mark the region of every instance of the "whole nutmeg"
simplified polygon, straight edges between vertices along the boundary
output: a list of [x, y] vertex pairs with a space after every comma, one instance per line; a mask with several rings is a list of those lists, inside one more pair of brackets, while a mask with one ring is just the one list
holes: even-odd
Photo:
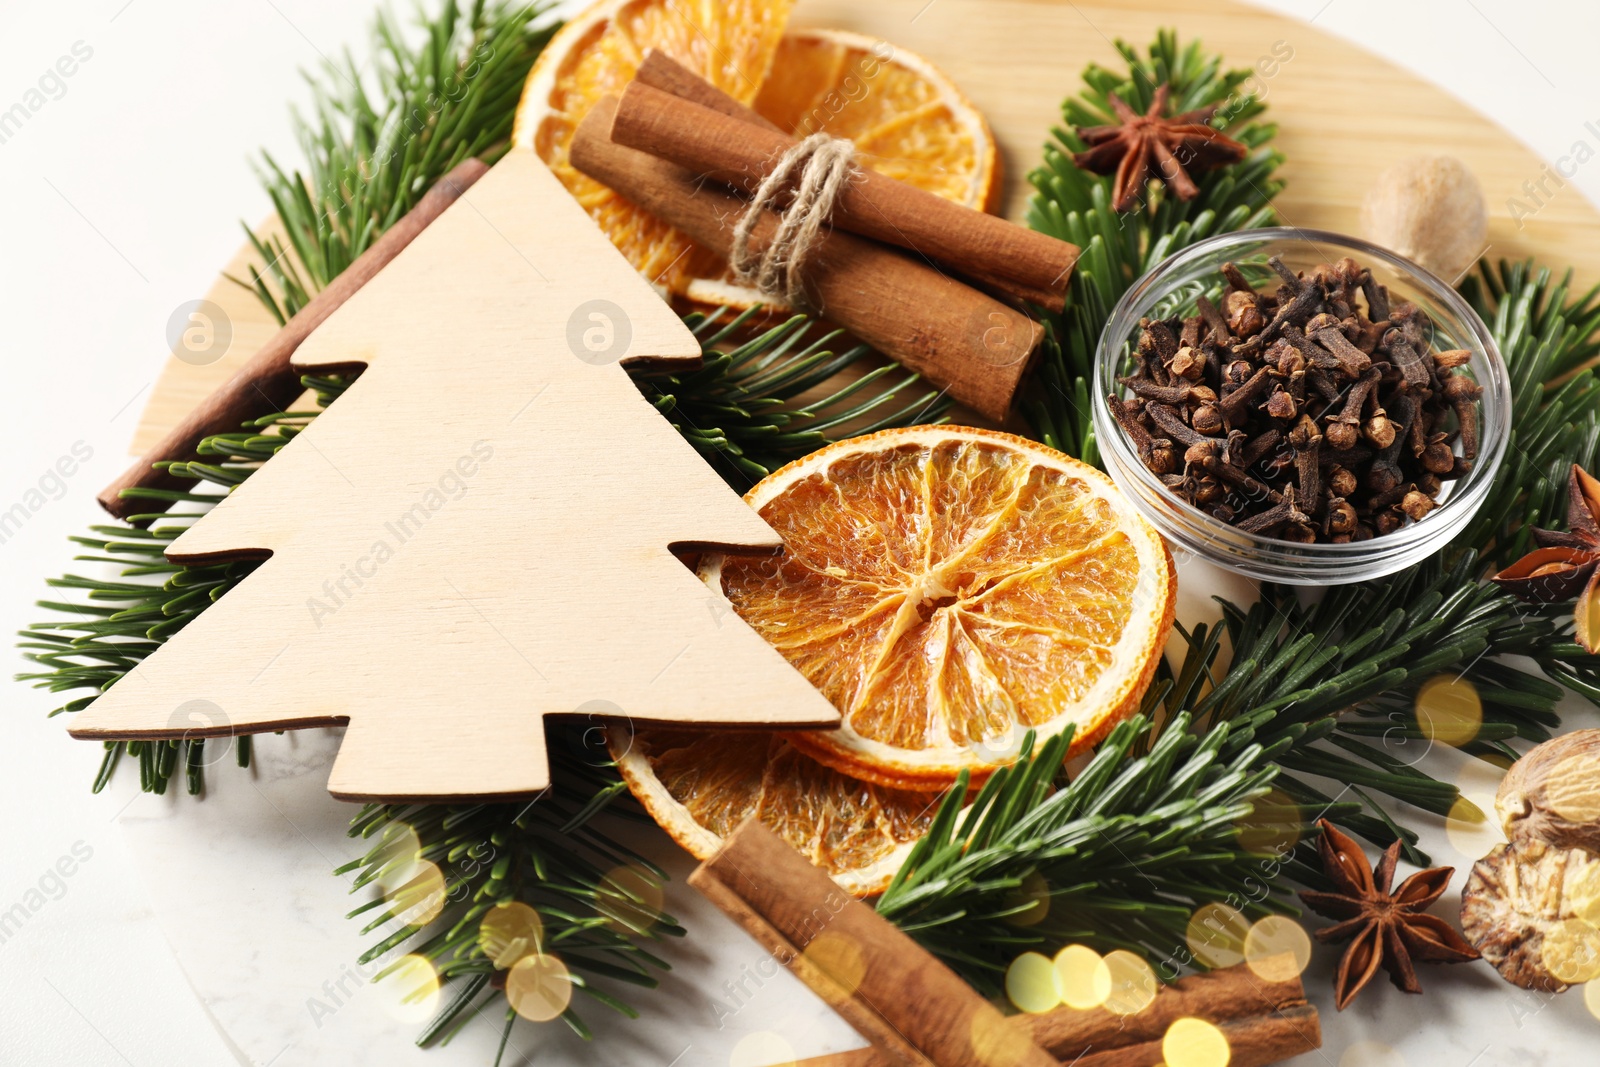
[[1501, 782], [1494, 805], [1509, 841], [1536, 840], [1560, 849], [1581, 848], [1600, 855], [1600, 729], [1575, 730], [1538, 745], [1516, 761]]
[[1365, 196], [1361, 210], [1361, 229], [1365, 237], [1410, 258], [1448, 282], [1455, 282], [1477, 259], [1486, 246], [1488, 216], [1482, 191], [1474, 175], [1460, 160], [1447, 156], [1418, 156], [1403, 161], [1383, 172]]
[[1600, 976], [1600, 932], [1590, 920], [1600, 917], [1600, 860], [1580, 849], [1559, 849], [1533, 840], [1502, 845], [1475, 864], [1462, 893], [1460, 920], [1465, 936], [1508, 982], [1523, 988], [1553, 993]]

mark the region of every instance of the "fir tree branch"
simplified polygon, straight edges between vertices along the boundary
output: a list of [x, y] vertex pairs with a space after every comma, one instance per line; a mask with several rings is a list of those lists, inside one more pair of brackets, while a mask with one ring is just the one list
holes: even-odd
[[[1371, 798], [1374, 791], [1442, 815], [1450, 811], [1457, 791], [1413, 766], [1427, 743], [1405, 735], [1416, 722], [1411, 695], [1422, 682], [1441, 673], [1463, 673], [1478, 686], [1491, 735], [1539, 739], [1554, 722], [1559, 690], [1493, 658], [1558, 639], [1566, 623], [1527, 613], [1511, 598], [1479, 580], [1478, 558], [1468, 550], [1448, 567], [1439, 557], [1390, 579], [1333, 589], [1315, 605], [1301, 605], [1290, 589], [1270, 589], [1248, 610], [1223, 602], [1224, 622], [1183, 634], [1188, 652], [1177, 669], [1163, 669], [1140, 714], [1115, 729], [1082, 772], [1069, 778], [1061, 764], [1066, 742], [1058, 737], [992, 778], [964, 816], [964, 786], [952, 790], [934, 824], [878, 903], [878, 909], [983, 988], [996, 990], [1011, 959], [1029, 949], [1053, 950], [1070, 941], [1142, 952], [1170, 979], [1192, 962], [1185, 937], [1187, 920], [1201, 904], [1219, 901], [1252, 916], [1266, 910], [1294, 911], [1287, 889], [1322, 881], [1311, 848], [1315, 819], [1327, 817], [1380, 844], [1399, 838], [1409, 862], [1424, 863], [1413, 832]], [[1267, 851], [1240, 844], [1241, 823], [1276, 845]], [[1226, 673], [1216, 674], [1223, 633], [1235, 651]], [[1482, 754], [1493, 749], [1483, 735], [1466, 750]], [[1270, 810], [1256, 810], [1269, 788], [1278, 796]], [[1378, 745], [1359, 724], [1381, 725]]]
[[[386, 16], [379, 16], [373, 93], [369, 96], [349, 59], [312, 80], [317, 107], [310, 121], [296, 121], [308, 169], [289, 174], [267, 157], [262, 173], [288, 240], [253, 240], [261, 261], [241, 280], [283, 322], [414, 204], [440, 176], [469, 155], [491, 162], [504, 152], [523, 80], [551, 30], [540, 23], [543, 5], [476, 4], [465, 14], [450, 2], [424, 28], [424, 45], [413, 50]], [[351, 833], [366, 836], [407, 823], [418, 833], [424, 857], [445, 869], [450, 903], [433, 923], [390, 933], [367, 954], [371, 959], [409, 943], [460, 990], [419, 1040], [443, 1040], [501, 994], [487, 982], [494, 969], [475, 942], [476, 923], [493, 904], [516, 899], [535, 906], [583, 996], [629, 1015], [633, 1010], [606, 987], [616, 981], [649, 987], [665, 964], [642, 948], [642, 942], [683, 932], [667, 918], [637, 930], [635, 908], [618, 909], [605, 867], [628, 862], [647, 883], [663, 876], [590, 827], [590, 819], [625, 791], [609, 766], [593, 759], [554, 768], [567, 792], [531, 805], [373, 807], [355, 818]], [[705, 366], [692, 373], [635, 375], [642, 393], [739, 489], [778, 465], [854, 432], [940, 418], [948, 405], [914, 375], [889, 365], [857, 372], [850, 384], [829, 390], [828, 378], [863, 365], [872, 354], [861, 346], [837, 350], [837, 338], [800, 315], [756, 333], [753, 311], [737, 317], [722, 311], [686, 319], [703, 344]], [[77, 540], [91, 552], [77, 558], [118, 564], [115, 577], [65, 576], [49, 584], [82, 593], [82, 599], [40, 605], [67, 618], [38, 624], [22, 634], [27, 655], [42, 669], [22, 677], [55, 692], [85, 692], [57, 710], [79, 711], [253, 569], [250, 563], [192, 566], [167, 563], [163, 552], [181, 532], [293, 438], [354, 379], [306, 379], [319, 398], [318, 409], [272, 416], [202, 443], [199, 460], [170, 466], [189, 486], [141, 493], [164, 509], [149, 529], [110, 523]], [[141, 788], [161, 793], [181, 773], [191, 794], [204, 792], [205, 741], [110, 742], [93, 788], [104, 789], [125, 753], [139, 760]], [[377, 845], [351, 872], [365, 888], [390, 857]], [[583, 1037], [590, 1032], [575, 1006], [562, 1016]], [[239, 738], [238, 763], [248, 765], [252, 745]], [[362, 916], [382, 907], [381, 899], [356, 910]]]
[[807, 317], [799, 314], [752, 336], [751, 324], [762, 311], [758, 306], [734, 317], [728, 310], [690, 313], [684, 321], [702, 342], [706, 357], [700, 370], [674, 373], [631, 371], [638, 387], [667, 419], [734, 487], [743, 489], [784, 464], [835, 440], [894, 426], [943, 422], [950, 403], [939, 390], [923, 385], [919, 376], [887, 361], [864, 371], [852, 382], [815, 397], [839, 373], [855, 366], [869, 367], [874, 352], [862, 344], [840, 352], [828, 347], [843, 337], [843, 331], [822, 332], [810, 327]]
[[[1115, 45], [1128, 64], [1126, 72], [1092, 65], [1083, 74], [1085, 89], [1062, 105], [1064, 124], [1044, 147], [1043, 164], [1028, 176], [1036, 191], [1028, 209], [1029, 226], [1077, 245], [1082, 250], [1071, 280], [1064, 313], [1046, 318], [1049, 334], [1038, 370], [1020, 405], [1039, 440], [1090, 463], [1099, 464], [1091, 418], [1090, 388], [1094, 355], [1102, 329], [1124, 291], [1155, 264], [1195, 242], [1220, 233], [1277, 224], [1270, 202], [1284, 186], [1274, 173], [1284, 157], [1270, 146], [1277, 127], [1257, 121], [1266, 107], [1242, 88], [1252, 73], [1249, 69], [1222, 70], [1220, 57], [1205, 51], [1197, 40], [1181, 48], [1175, 31], [1161, 31], [1145, 56], [1121, 40]], [[1156, 85], [1171, 85], [1171, 113], [1219, 104], [1212, 124], [1251, 149], [1242, 162], [1196, 176], [1200, 194], [1188, 203], [1177, 199], [1155, 183], [1143, 205], [1131, 213], [1112, 211], [1112, 178], [1077, 169], [1070, 155], [1085, 148], [1072, 127], [1115, 123], [1107, 96], [1113, 92], [1141, 114], [1149, 105]]]
[[[1423, 863], [1414, 832], [1372, 798], [1376, 792], [1441, 815], [1450, 811], [1458, 791], [1415, 767], [1430, 741], [1413, 705], [1420, 684], [1447, 671], [1472, 683], [1483, 703], [1483, 726], [1464, 750], [1479, 756], [1515, 757], [1512, 740], [1539, 742], [1560, 724], [1555, 705], [1567, 689], [1600, 703], [1600, 657], [1588, 656], [1571, 640], [1570, 608], [1531, 609], [1481, 581], [1486, 569], [1522, 554], [1529, 523], [1559, 519], [1569, 464], [1596, 465], [1599, 410], [1595, 373], [1584, 369], [1600, 352], [1597, 291], [1570, 300], [1566, 283], [1528, 264], [1485, 265], [1463, 291], [1492, 328], [1511, 374], [1516, 412], [1510, 456], [1474, 526], [1437, 557], [1387, 579], [1330, 589], [1316, 604], [1302, 605], [1293, 589], [1268, 587], [1249, 609], [1222, 601], [1223, 622], [1184, 634], [1188, 653], [1175, 669], [1164, 665], [1140, 715], [1116, 728], [1082, 773], [1070, 779], [1060, 764], [1066, 742], [1059, 737], [992, 778], [964, 816], [964, 789], [957, 787], [877, 907], [979, 985], [996, 993], [1009, 962], [1028, 948], [1052, 950], [1069, 941], [1142, 952], [1170, 979], [1190, 960], [1185, 924], [1201, 904], [1219, 900], [1247, 912], [1292, 908], [1284, 894], [1292, 883], [1315, 885], [1322, 879], [1310, 848], [1315, 819], [1325, 816], [1380, 844], [1400, 839], [1408, 862]], [[1073, 170], [1063, 150], [1078, 146], [1060, 130], [1035, 183], [1032, 225], [1079, 243], [1087, 251], [1072, 290], [1078, 331], [1064, 331], [1031, 414], [1041, 438], [1095, 462], [1087, 393], [1094, 342], [1114, 302], [1145, 267], [1195, 239], [1167, 216], [1158, 195], [1129, 221], [1109, 213], [1109, 180]], [[1104, 94], [1114, 89], [1142, 108], [1155, 81], [1172, 72], [1185, 108], [1218, 98], [1182, 79], [1209, 70], [1164, 34], [1145, 63], [1125, 45], [1126, 78], [1091, 67], [1084, 97], [1068, 101], [1063, 112], [1072, 125], [1105, 121]], [[1240, 845], [1239, 821], [1248, 818], [1295, 847], [1259, 856]], [[1230, 217], [1241, 226], [1269, 222], [1268, 209], [1246, 202]], [[1502, 661], [1511, 654], [1531, 657], [1556, 686]], [[1226, 669], [1219, 668], [1219, 638], [1226, 632], [1233, 655]], [[1225, 187], [1231, 175], [1223, 170], [1201, 188]], [[1260, 800], [1269, 788], [1280, 798], [1267, 809]]]
[[[614, 993], [617, 983], [652, 989], [668, 965], [645, 946], [686, 932], [670, 915], [657, 912], [650, 898], [667, 874], [596, 828], [592, 821], [622, 790], [603, 752], [586, 751], [584, 726], [551, 724], [552, 748], [565, 749], [569, 758], [553, 762], [553, 790], [535, 802], [517, 805], [366, 805], [352, 821], [349, 835], [372, 843], [365, 854], [335, 872], [352, 876], [351, 893], [369, 889], [385, 876], [426, 863], [436, 866], [443, 881], [424, 880], [424, 892], [397, 887], [349, 913], [366, 921], [365, 932], [388, 932], [359, 961], [367, 964], [402, 948], [429, 961], [442, 982], [456, 981], [455, 995], [416, 1040], [422, 1046], [445, 1041], [479, 1011], [503, 1003], [503, 992], [492, 981], [498, 967], [480, 942], [479, 926], [495, 906], [516, 902], [533, 906], [543, 922], [539, 950], [556, 955], [573, 974], [574, 998], [560, 1018], [583, 1038], [593, 1036], [579, 1005], [587, 1001], [634, 1018], [637, 1012]], [[419, 925], [398, 925], [413, 908], [432, 915]], [[623, 811], [635, 819], [646, 818], [629, 805]]]
[[[1496, 561], [1516, 554], [1526, 517], [1550, 524], [1567, 462], [1595, 462], [1595, 380], [1576, 370], [1597, 352], [1595, 293], [1573, 301], [1544, 272], [1504, 265], [1466, 288], [1494, 327], [1517, 384], [1518, 438], [1482, 519], [1449, 555], [1387, 580], [1344, 589], [1309, 607], [1273, 588], [1249, 609], [1225, 604], [1223, 623], [1186, 634], [1189, 653], [1150, 690], [1141, 715], [1116, 728], [1084, 771], [1069, 781], [1060, 769], [1065, 737], [993, 776], [965, 815], [959, 788], [878, 907], [990, 989], [1018, 951], [1073, 940], [1138, 950], [1174, 970], [1184, 964], [1184, 926], [1197, 903], [1229, 900], [1249, 913], [1286, 908], [1285, 881], [1316, 881], [1301, 848], [1261, 856], [1239, 845], [1238, 820], [1268, 815], [1279, 829], [1304, 834], [1322, 813], [1375, 840], [1416, 838], [1369, 798], [1369, 789], [1443, 811], [1454, 790], [1416, 770], [1395, 743], [1420, 740], [1408, 696], [1433, 672], [1464, 669], [1485, 698], [1485, 730], [1470, 750], [1486, 755], [1554, 728], [1558, 688], [1496, 660], [1525, 654], [1561, 686], [1600, 700], [1600, 658], [1580, 655], [1561, 611], [1530, 611], [1478, 582], [1478, 552]], [[464, 16], [451, 6], [430, 27], [423, 52], [408, 51], [385, 23], [377, 100], [320, 90], [315, 121], [303, 125], [309, 172], [289, 176], [268, 160], [265, 175], [289, 234], [288, 244], [258, 244], [264, 261], [245, 281], [281, 319], [294, 312], [461, 157], [501, 152], [522, 77], [544, 39], [533, 9], [480, 5]], [[1150, 264], [1208, 234], [1270, 223], [1278, 162], [1258, 102], [1237, 94], [1244, 72], [1221, 73], [1219, 60], [1164, 33], [1144, 58], [1122, 45], [1129, 72], [1087, 71], [1085, 95], [1063, 108], [1067, 124], [1100, 122], [1111, 90], [1139, 108], [1170, 74], [1179, 108], [1228, 101], [1217, 123], [1253, 149], [1243, 164], [1201, 177], [1201, 197], [1185, 205], [1154, 189], [1144, 211], [1121, 217], [1108, 211], [1107, 181], [1072, 169], [1073, 134], [1059, 130], [1034, 181], [1033, 224], [1079, 243], [1085, 254], [1028, 412], [1041, 439], [1094, 460], [1086, 381], [1099, 330], [1116, 299]], [[562, 937], [592, 999], [619, 1008], [604, 982], [651, 984], [659, 964], [641, 942], [678, 932], [673, 923], [620, 933], [600, 901], [605, 863], [632, 861], [586, 821], [619, 793], [613, 773], [578, 761], [557, 761], [573, 788], [522, 812], [506, 806], [374, 807], [357, 816], [351, 833], [372, 836], [404, 821], [417, 830], [425, 858], [443, 862], [453, 896], [441, 921], [385, 939], [388, 949], [410, 942], [462, 990], [422, 1040], [444, 1039], [490, 999], [489, 966], [471, 935], [486, 908], [509, 898], [531, 902]], [[851, 430], [939, 417], [912, 375], [884, 368], [870, 384], [809, 401], [824, 380], [865, 354], [833, 351], [809, 323], [786, 322], [750, 339], [746, 321], [689, 319], [709, 351], [703, 371], [636, 377], [643, 394], [738, 485]], [[80, 709], [249, 571], [249, 564], [185, 567], [164, 562], [165, 545], [316, 415], [280, 415], [208, 442], [201, 460], [174, 468], [195, 486], [157, 497], [178, 507], [149, 530], [107, 524], [80, 541], [96, 559], [126, 564], [116, 578], [58, 578], [88, 602], [45, 604], [71, 617], [25, 631], [37, 683], [58, 692], [90, 691], [59, 710]], [[203, 786], [203, 741], [111, 744], [95, 787], [103, 787], [124, 752], [138, 757], [144, 787], [161, 791], [180, 772], [195, 793]], [[431, 91], [465, 84], [460, 101], [445, 96], [414, 131], [403, 124]], [[379, 847], [347, 871], [368, 885], [389, 858]], [[1329, 775], [1365, 786], [1333, 799], [1305, 776]], [[489, 40], [493, 51], [469, 77], [474, 50]], [[1219, 671], [1223, 635], [1234, 649], [1230, 670]], [[318, 381], [326, 403], [348, 382]], [[1039, 885], [1050, 902], [1039, 916]]]
[[[421, 1036], [424, 1042], [439, 1040], [500, 992], [476, 981], [493, 971], [470, 935], [487, 909], [504, 900], [519, 899], [541, 911], [562, 960], [576, 972], [581, 996], [630, 1015], [632, 1009], [607, 987], [616, 981], [649, 987], [664, 964], [635, 943], [681, 932], [669, 919], [634, 933], [616, 929], [615, 901], [608, 903], [600, 855], [630, 863], [622, 846], [588, 828], [591, 817], [625, 792], [613, 769], [591, 753], [588, 761], [556, 761], [559, 791], [520, 812], [515, 805], [384, 807], [365, 810], [351, 826], [361, 836], [389, 822], [408, 821], [421, 838], [424, 858], [447, 857], [450, 904], [436, 922], [388, 935], [368, 954], [373, 958], [415, 941], [413, 952], [434, 961], [443, 979], [462, 979], [461, 992]], [[263, 417], [240, 432], [207, 438], [196, 461], [168, 465], [187, 485], [179, 490], [135, 490], [170, 510], [94, 527], [90, 536], [73, 539], [91, 551], [75, 558], [117, 565], [111, 576], [67, 575], [48, 584], [77, 593], [77, 599], [41, 602], [41, 607], [67, 617], [35, 624], [21, 634], [25, 655], [41, 669], [18, 676], [57, 693], [81, 692], [54, 713], [79, 711], [253, 570], [255, 562], [186, 566], [165, 561], [164, 551], [182, 532], [296, 436], [354, 380], [353, 376], [304, 379], [320, 400], [317, 409]], [[730, 457], [729, 480], [746, 483], [772, 466], [843, 436], [843, 429], [874, 421], [892, 424], [941, 412], [930, 390], [915, 388], [917, 377], [895, 369], [893, 383], [874, 383], [866, 400], [850, 385], [808, 403], [801, 399], [824, 378], [869, 356], [863, 347], [838, 352], [829, 344], [838, 337], [800, 315], [731, 347], [744, 322], [722, 310], [687, 320], [702, 341], [705, 369], [681, 376], [640, 376], [640, 388], [707, 458]], [[204, 791], [205, 739], [109, 742], [93, 789], [104, 789], [125, 754], [138, 760], [141, 789], [161, 793], [180, 775], [194, 796]], [[719, 421], [733, 431], [698, 431], [673, 406]], [[370, 882], [373, 866], [386, 859], [379, 848], [357, 867]], [[577, 1033], [589, 1035], [578, 1007], [562, 1016]], [[238, 739], [237, 762], [248, 766], [252, 750], [249, 736]], [[482, 869], [462, 860], [493, 853], [498, 865]], [[646, 864], [637, 874], [647, 881], [661, 876]], [[550, 726], [554, 744], [565, 728]], [[154, 519], [148, 530], [130, 524]]]
[[314, 98], [311, 116], [291, 115], [306, 168], [288, 171], [264, 152], [258, 170], [286, 236], [262, 240], [244, 226], [262, 261], [237, 282], [252, 290], [281, 323], [287, 320], [407, 212], [455, 165], [474, 156], [491, 165], [507, 150], [521, 89], [533, 63], [559, 24], [549, 18], [549, 2], [475, 2], [464, 12], [455, 0], [446, 0], [438, 14], [421, 21], [421, 45], [407, 44], [407, 33], [390, 14], [380, 11], [373, 26], [371, 56], [366, 74], [348, 53], [339, 61], [327, 60], [316, 75], [306, 75]]
[[1490, 327], [1509, 371], [1514, 396], [1510, 442], [1492, 492], [1459, 543], [1479, 548], [1494, 570], [1506, 566], [1528, 551], [1531, 526], [1561, 526], [1566, 520], [1568, 472], [1572, 462], [1591, 470], [1600, 462], [1600, 381], [1589, 367], [1600, 354], [1600, 285], [1577, 297], [1570, 296], [1571, 270], [1556, 281], [1551, 271], [1527, 262], [1502, 262], [1495, 267], [1485, 262], [1462, 283], [1461, 292]]

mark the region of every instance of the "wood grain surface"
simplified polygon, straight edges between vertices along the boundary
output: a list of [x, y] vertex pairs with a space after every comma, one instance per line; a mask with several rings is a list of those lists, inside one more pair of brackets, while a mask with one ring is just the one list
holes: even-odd
[[624, 365], [699, 366], [700, 343], [609, 242], [531, 149], [510, 152], [299, 345], [291, 363], [302, 372], [360, 362], [367, 368], [339, 402], [174, 542], [167, 555], [179, 563], [264, 558], [260, 567], [72, 720], [71, 734], [96, 740], [221, 735], [348, 723], [328, 786], [341, 799], [442, 801], [530, 796], [549, 785], [544, 715], [805, 728], [837, 725], [839, 713], [783, 656], [714, 597], [670, 550], [724, 547], [776, 553], [782, 542], [640, 395]]
[[202, 441], [212, 435], [234, 431], [244, 422], [285, 410], [303, 392], [300, 373], [290, 363], [297, 348], [325, 319], [396, 257], [412, 240], [488, 170], [477, 158], [463, 161], [432, 186], [415, 207], [385, 232], [254, 352], [233, 377], [188, 412], [178, 424], [98, 495], [99, 503], [118, 519], [165, 509], [144, 497], [123, 495], [133, 489], [177, 489], [187, 484], [159, 463], [193, 460]]
[[[1258, 69], [1252, 87], [1267, 98], [1269, 117], [1281, 127], [1276, 144], [1289, 158], [1281, 173], [1289, 183], [1276, 205], [1287, 224], [1356, 233], [1360, 198], [1381, 169], [1411, 154], [1444, 152], [1461, 158], [1477, 175], [1488, 200], [1490, 257], [1535, 255], [1554, 267], [1574, 266], [1582, 284], [1600, 280], [1600, 215], [1574, 188], [1563, 189], [1520, 224], [1511, 218], [1508, 198], [1519, 197], [1532, 208], [1522, 183], [1539, 181], [1546, 165], [1513, 135], [1441, 90], [1353, 44], [1302, 22], [1223, 0], [1130, 0], [1070, 3], [1059, 0], [800, 0], [793, 24], [854, 30], [914, 51], [940, 66], [986, 115], [1000, 143], [1005, 169], [1005, 213], [1020, 220], [1027, 207], [1026, 173], [1037, 164], [1064, 97], [1078, 89], [1080, 71], [1087, 62], [1120, 63], [1112, 44], [1118, 37], [1143, 48], [1161, 27], [1177, 27], [1185, 40], [1199, 38], [1233, 65]], [[169, 359], [147, 404], [131, 449], [140, 453], [225, 380], [276, 328], [249, 293], [220, 278], [209, 295], [232, 317], [235, 338], [228, 354], [203, 368]], [[242, 275], [243, 251], [227, 268]]]

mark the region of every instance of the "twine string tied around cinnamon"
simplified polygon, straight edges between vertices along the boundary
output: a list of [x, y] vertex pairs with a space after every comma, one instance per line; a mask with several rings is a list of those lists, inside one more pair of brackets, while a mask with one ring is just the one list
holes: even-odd
[[[838, 196], [857, 171], [855, 145], [847, 139], [816, 132], [786, 151], [755, 191], [748, 206], [735, 225], [729, 261], [739, 281], [796, 308], [808, 303], [802, 277], [809, 256], [822, 238]], [[765, 211], [777, 211], [777, 200], [792, 184], [795, 191], [786, 211], [779, 212], [779, 225], [759, 255], [749, 247], [756, 226]]]

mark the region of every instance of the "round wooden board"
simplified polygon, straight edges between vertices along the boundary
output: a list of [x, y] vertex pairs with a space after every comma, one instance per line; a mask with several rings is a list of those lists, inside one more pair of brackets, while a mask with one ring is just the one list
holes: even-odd
[[[800, 0], [794, 24], [850, 29], [914, 51], [938, 64], [986, 115], [1005, 155], [1005, 213], [1021, 220], [1028, 200], [1027, 174], [1036, 164], [1052, 128], [1060, 124], [1059, 103], [1080, 86], [1079, 72], [1088, 62], [1119, 63], [1112, 43], [1120, 38], [1143, 49], [1162, 27], [1176, 27], [1184, 42], [1198, 38], [1232, 65], [1257, 69], [1252, 88], [1265, 95], [1280, 132], [1276, 143], [1289, 159], [1282, 171], [1289, 188], [1275, 203], [1286, 224], [1348, 232], [1357, 230], [1359, 200], [1376, 175], [1392, 162], [1417, 153], [1449, 153], [1464, 160], [1483, 184], [1491, 216], [1488, 257], [1535, 257], [1554, 268], [1574, 267], [1583, 285], [1600, 278], [1600, 214], [1574, 189], [1564, 189], [1519, 223], [1510, 217], [1509, 198], [1530, 202], [1522, 183], [1537, 182], [1546, 166], [1512, 135], [1440, 90], [1358, 47], [1301, 22], [1222, 0], [1125, 0], [1119, 3], [1071, 3], [1053, 0]], [[169, 357], [144, 411], [130, 450], [139, 455], [235, 370], [277, 327], [251, 294], [221, 276], [208, 295], [232, 319], [233, 342], [225, 357], [201, 367]], [[239, 277], [253, 254], [245, 247], [225, 269]]]

